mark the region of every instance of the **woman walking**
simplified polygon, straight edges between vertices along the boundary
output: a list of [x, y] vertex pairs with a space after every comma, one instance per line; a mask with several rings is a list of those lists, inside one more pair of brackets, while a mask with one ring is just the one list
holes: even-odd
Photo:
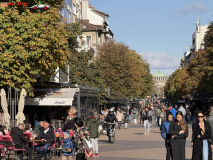
[[160, 127], [161, 125], [166, 119], [166, 113], [162, 107], [161, 110], [159, 122]]
[[204, 120], [204, 115], [202, 111], [199, 111], [197, 115], [197, 122], [193, 123], [192, 128], [192, 145], [193, 147], [192, 160], [212, 160], [212, 157], [211, 144], [209, 140], [210, 138], [211, 140], [211, 129], [209, 123]]
[[116, 116], [118, 120], [118, 125], [120, 130], [120, 127], [122, 123], [123, 116], [123, 112], [122, 112], [121, 108], [118, 108], [117, 112], [117, 116]]
[[188, 136], [188, 125], [184, 120], [184, 119], [183, 115], [181, 111], [178, 111], [176, 114], [175, 120], [172, 122], [171, 123], [169, 129], [169, 133], [171, 136], [171, 141], [170, 141], [172, 149], [173, 160], [185, 160], [185, 147], [186, 139]]
[[136, 107], [134, 107], [133, 114], [134, 124], [137, 124], [137, 111]]
[[74, 121], [76, 128], [73, 135], [74, 140], [76, 149], [77, 149], [76, 154], [77, 152], [76, 159], [77, 160], [86, 160], [85, 155], [85, 147], [83, 141], [84, 137], [85, 138], [89, 141], [90, 137], [89, 138], [89, 133], [86, 128], [86, 127], [83, 126], [83, 120], [81, 118], [77, 117], [74, 120]]

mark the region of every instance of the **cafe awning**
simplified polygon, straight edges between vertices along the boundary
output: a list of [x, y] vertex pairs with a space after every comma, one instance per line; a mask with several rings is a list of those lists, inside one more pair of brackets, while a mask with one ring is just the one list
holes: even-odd
[[41, 89], [34, 89], [34, 97], [26, 97], [25, 100], [25, 105], [29, 105], [46, 106], [72, 106], [75, 93], [78, 92], [79, 92], [79, 88], [43, 88]]

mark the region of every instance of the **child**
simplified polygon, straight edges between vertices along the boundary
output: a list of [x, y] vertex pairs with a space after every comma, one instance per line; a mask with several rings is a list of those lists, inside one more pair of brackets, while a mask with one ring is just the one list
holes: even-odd
[[72, 160], [72, 156], [73, 144], [70, 138], [69, 139], [70, 133], [68, 132], [64, 132], [64, 137], [62, 149], [63, 149], [62, 152], [62, 160]]
[[125, 129], [127, 129], [128, 124], [128, 120], [126, 115], [124, 121], [125, 125]]

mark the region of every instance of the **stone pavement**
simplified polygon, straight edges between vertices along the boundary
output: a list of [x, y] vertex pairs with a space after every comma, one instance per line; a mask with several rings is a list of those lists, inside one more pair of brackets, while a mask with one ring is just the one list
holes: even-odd
[[[143, 134], [144, 132], [143, 125], [138, 124], [134, 124], [128, 125], [128, 129], [125, 129], [123, 123], [120, 130], [116, 129], [116, 135], [114, 144], [107, 143], [106, 139], [106, 135], [101, 135], [99, 138], [99, 158], [95, 158], [95, 159], [100, 160], [138, 160], [164, 160], [166, 156], [166, 152], [165, 143], [163, 139], [160, 134], [159, 127], [155, 124], [151, 126], [149, 135], [145, 135]], [[191, 139], [192, 131], [191, 124], [189, 124], [189, 135], [187, 139], [186, 146], [186, 158], [187, 160], [191, 159], [192, 152], [192, 148], [190, 147], [191, 143]]]

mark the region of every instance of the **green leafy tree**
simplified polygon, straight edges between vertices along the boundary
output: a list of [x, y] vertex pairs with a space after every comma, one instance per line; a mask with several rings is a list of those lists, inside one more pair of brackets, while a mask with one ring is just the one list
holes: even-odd
[[[67, 60], [70, 55], [70, 51], [67, 45], [71, 45], [70, 42], [68, 44], [68, 33], [66, 29], [69, 26], [65, 23], [61, 23], [62, 20], [59, 14], [59, 10], [63, 5], [63, 0], [55, 0], [49, 1], [47, 0], [42, 2], [51, 5], [50, 9], [46, 11], [37, 11], [36, 13], [32, 12], [25, 6], [6, 6], [0, 10], [0, 70], [0, 86], [8, 87], [25, 88], [29, 93], [29, 95], [33, 95], [32, 91], [33, 85], [37, 80], [35, 75], [39, 75], [47, 80], [49, 79], [52, 74], [54, 74], [55, 69], [59, 67], [63, 69]], [[32, 3], [36, 4], [35, 1], [29, 0], [28, 3]], [[16, 0], [17, 3], [21, 1]]]

